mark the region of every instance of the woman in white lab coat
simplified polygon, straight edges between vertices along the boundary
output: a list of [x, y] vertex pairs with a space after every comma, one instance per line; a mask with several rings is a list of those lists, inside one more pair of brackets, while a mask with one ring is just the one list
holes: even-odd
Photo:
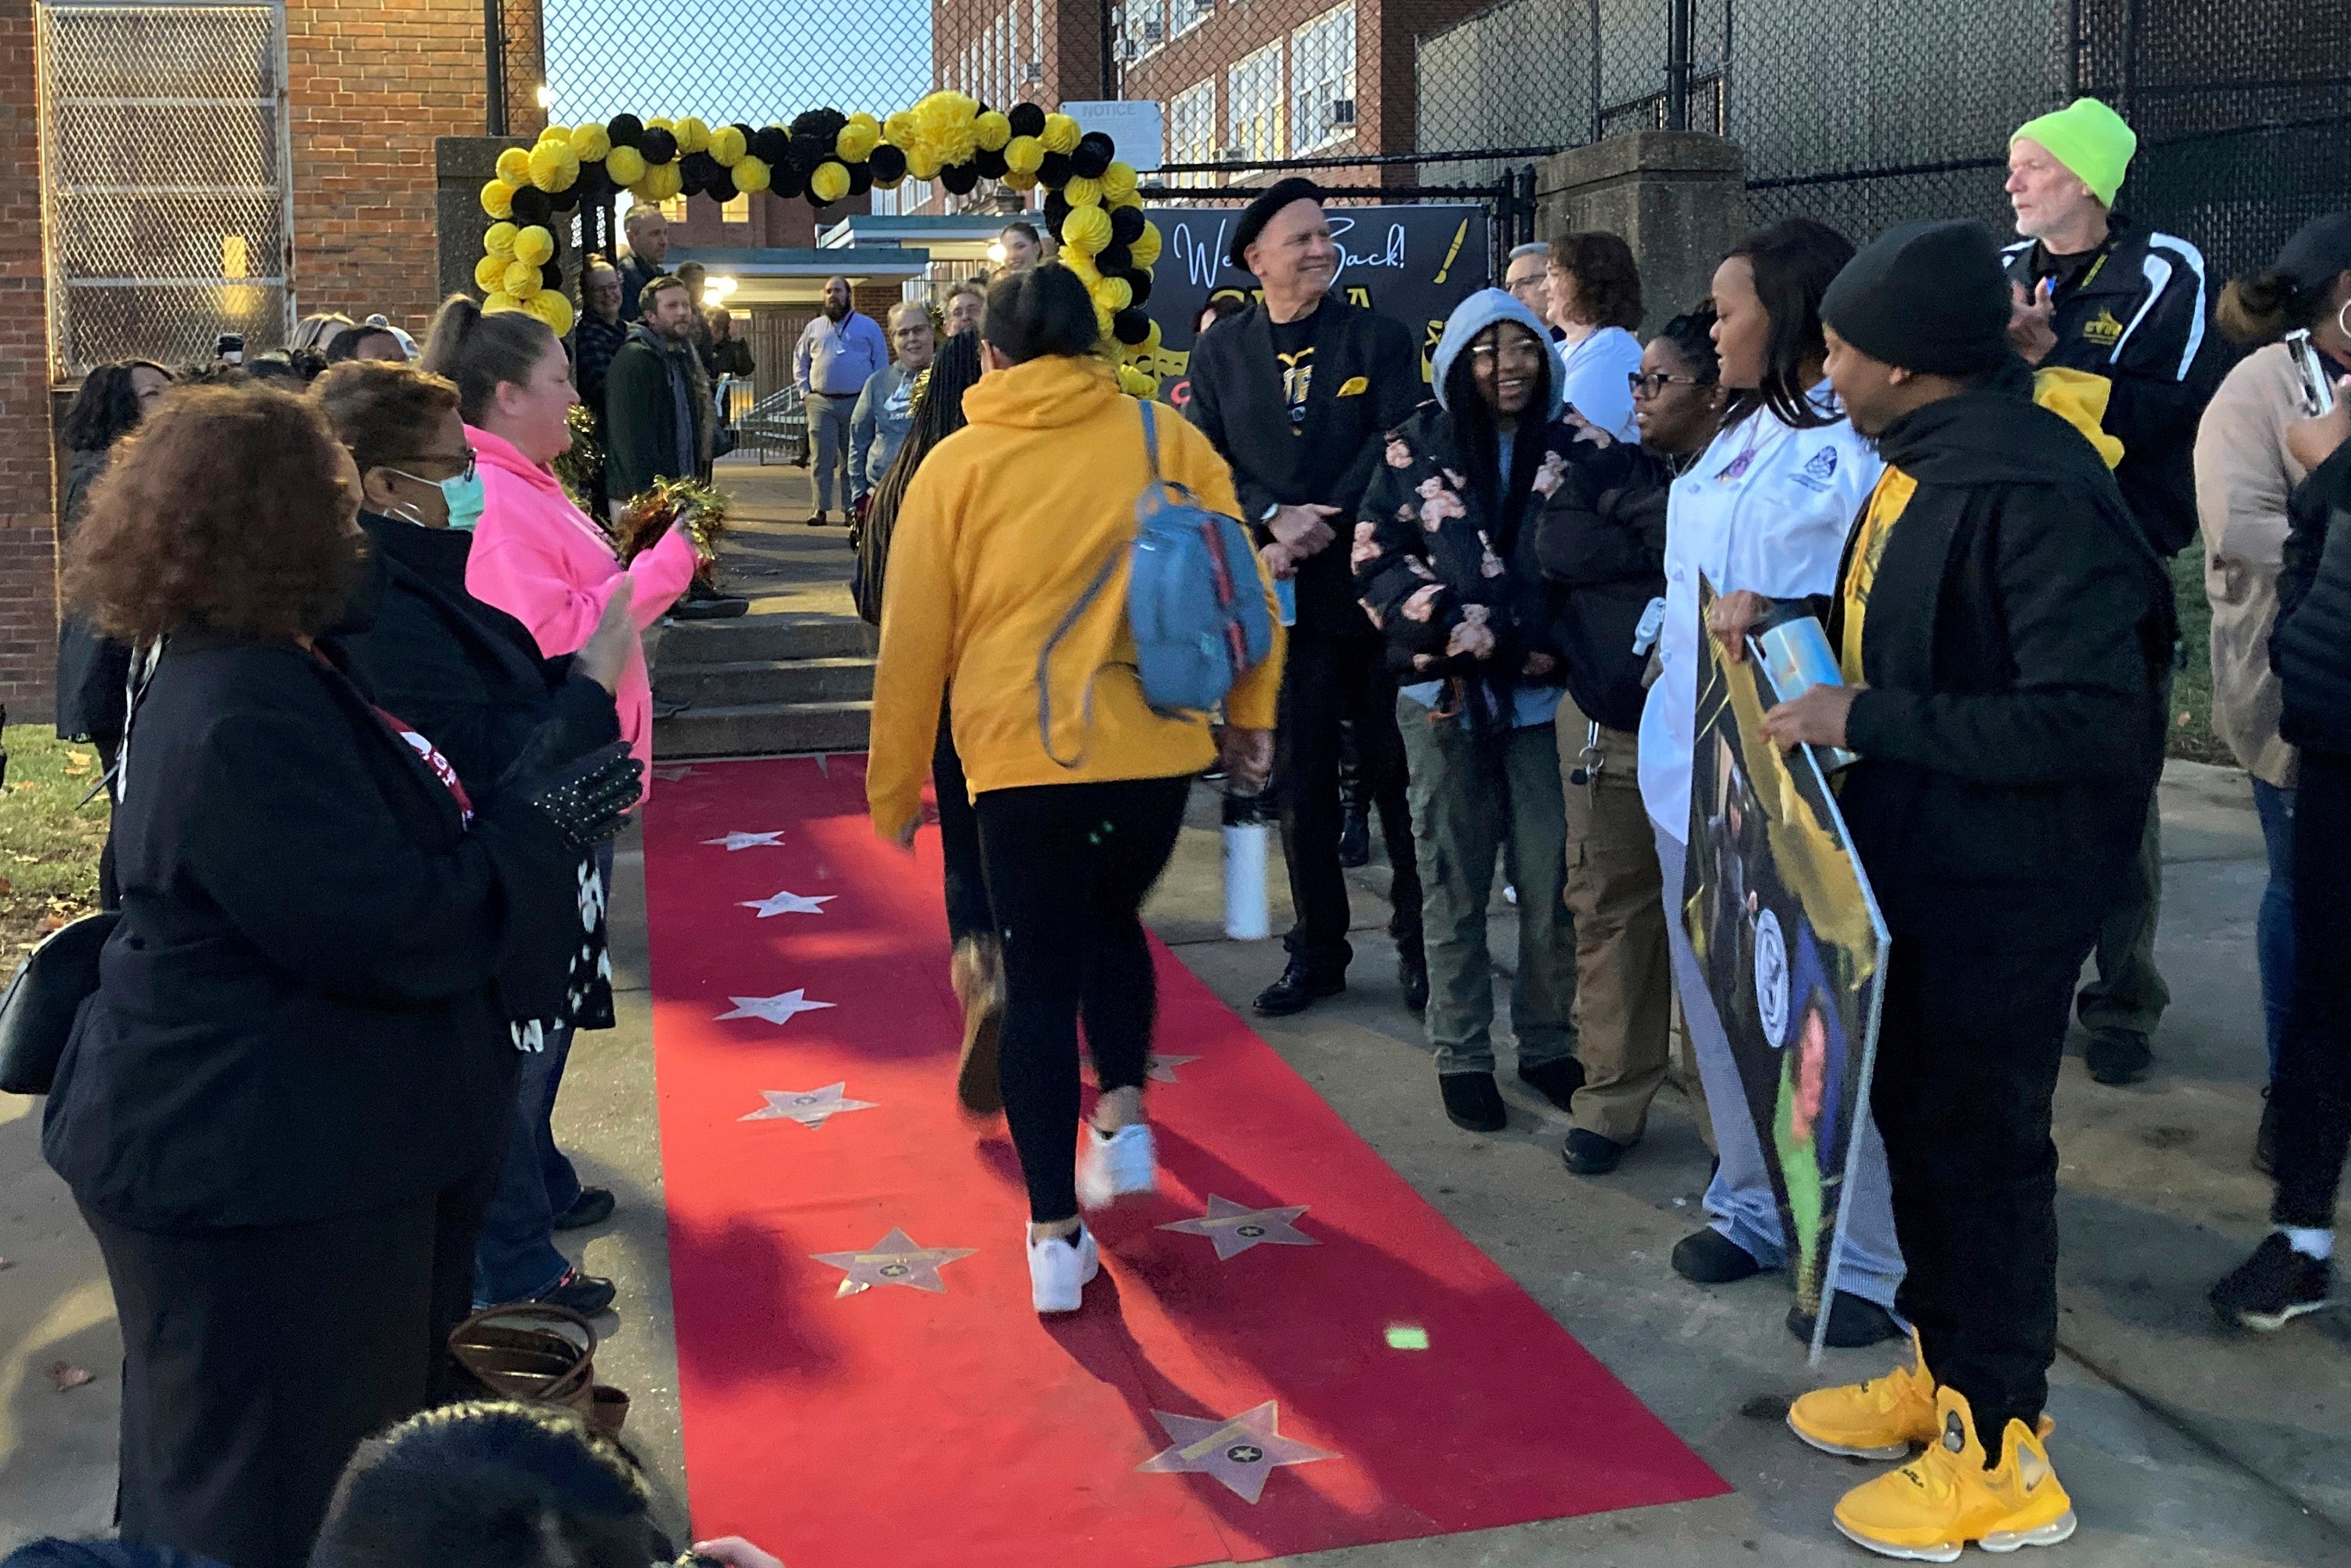
[[[1852, 430], [1828, 388], [1819, 301], [1855, 248], [1826, 225], [1800, 217], [1777, 224], [1746, 239], [1717, 267], [1712, 287], [1721, 382], [1733, 392], [1719, 435], [1673, 486], [1669, 503], [1665, 622], [1658, 640], [1661, 671], [1645, 706], [1639, 741], [1640, 786], [1657, 834], [1675, 971], [1719, 1145], [1719, 1166], [1704, 1198], [1710, 1224], [1677, 1245], [1672, 1260], [1678, 1273], [1701, 1283], [1721, 1283], [1783, 1265], [1788, 1254], [1765, 1159], [1729, 1044], [1681, 917], [1685, 851], [1690, 832], [1691, 758], [1699, 645], [1700, 575], [1722, 596], [1742, 590], [1780, 601], [1833, 592], [1845, 540], [1885, 466], [1867, 443]], [[1856, 1347], [1899, 1334], [1889, 1309], [1903, 1269], [1891, 1216], [1883, 1146], [1865, 1110], [1859, 1160], [1829, 1320], [1829, 1344]], [[1792, 1309], [1789, 1328], [1808, 1342], [1814, 1323]]]

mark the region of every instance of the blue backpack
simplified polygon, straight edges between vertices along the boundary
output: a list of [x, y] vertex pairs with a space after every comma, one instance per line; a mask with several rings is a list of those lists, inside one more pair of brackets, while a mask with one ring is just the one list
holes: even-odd
[[[1204, 507], [1187, 487], [1166, 479], [1161, 473], [1153, 402], [1139, 402], [1151, 478], [1135, 504], [1138, 529], [1131, 551], [1128, 615], [1143, 695], [1153, 710], [1165, 716], [1207, 712], [1219, 706], [1238, 678], [1270, 655], [1275, 629], [1257, 570], [1254, 549], [1241, 522]], [[1053, 752], [1047, 664], [1053, 651], [1106, 586], [1120, 559], [1114, 551], [1045, 643], [1037, 664], [1040, 729], [1048, 753], [1065, 767], [1076, 767], [1083, 757], [1064, 761]]]

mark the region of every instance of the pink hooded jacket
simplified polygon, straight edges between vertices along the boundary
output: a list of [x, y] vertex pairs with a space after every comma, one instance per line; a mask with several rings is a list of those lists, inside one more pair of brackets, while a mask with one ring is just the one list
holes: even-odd
[[[605, 532], [572, 503], [555, 476], [533, 464], [502, 438], [468, 424], [466, 434], [477, 455], [484, 490], [484, 508], [470, 553], [465, 587], [475, 597], [514, 616], [531, 630], [544, 656], [573, 653], [588, 641], [617, 584], [627, 575], [635, 584], [631, 614], [641, 631], [663, 616], [687, 586], [696, 564], [691, 539], [673, 531], [623, 571]], [[651, 691], [641, 643], [632, 646], [615, 695], [622, 736], [648, 769], [647, 792], [651, 789]]]

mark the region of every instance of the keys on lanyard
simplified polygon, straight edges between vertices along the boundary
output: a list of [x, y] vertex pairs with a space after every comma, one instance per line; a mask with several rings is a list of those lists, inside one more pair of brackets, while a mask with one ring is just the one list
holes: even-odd
[[1570, 782], [1578, 787], [1595, 786], [1604, 765], [1605, 758], [1601, 743], [1601, 727], [1596, 721], [1590, 721], [1588, 725], [1586, 742], [1578, 753], [1578, 766], [1569, 776]]

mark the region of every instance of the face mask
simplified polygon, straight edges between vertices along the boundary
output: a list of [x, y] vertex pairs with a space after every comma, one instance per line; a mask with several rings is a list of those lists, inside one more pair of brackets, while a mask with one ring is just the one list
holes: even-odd
[[461, 531], [472, 531], [476, 527], [484, 511], [485, 498], [482, 478], [477, 470], [469, 476], [464, 476], [439, 482], [448, 508], [448, 528]]

